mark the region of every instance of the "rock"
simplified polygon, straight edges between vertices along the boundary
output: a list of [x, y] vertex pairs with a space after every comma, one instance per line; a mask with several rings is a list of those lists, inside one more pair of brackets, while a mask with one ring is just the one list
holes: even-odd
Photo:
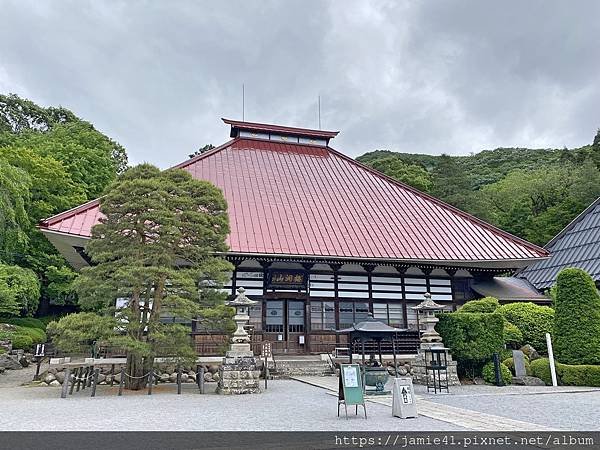
[[64, 382], [65, 378], [65, 373], [63, 372], [57, 372], [55, 375], [55, 379], [61, 384]]
[[[98, 377], [98, 383], [100, 383], [105, 382], [106, 378], [106, 375], [102, 374], [99, 374]], [[57, 378], [58, 380], [58, 375]]]
[[18, 370], [23, 368], [23, 366], [21, 365], [16, 357], [8, 356], [10, 355], [2, 354], [4, 355], [0, 355], [0, 368], [1, 368], [9, 370]]
[[170, 376], [169, 377], [169, 381], [172, 382], [177, 382], [177, 374], [175, 371], [173, 374], [172, 372]]
[[518, 385], [531, 386], [545, 386], [545, 382], [539, 378], [534, 377], [530, 376], [524, 376], [522, 377], [513, 377], [512, 380], [512, 384]]
[[24, 356], [19, 359], [19, 362], [23, 368], [24, 368], [29, 366], [29, 360], [25, 357]]
[[164, 373], [160, 375], [159, 380], [160, 382], [164, 383], [169, 382], [170, 378], [170, 375], [168, 373]]
[[49, 386], [61, 386], [61, 384], [58, 380], [54, 379], [56, 380], [52, 380], [49, 384]]
[[208, 373], [209, 371], [212, 375], [213, 374], [218, 372], [219, 368], [217, 365], [210, 365], [208, 368]]
[[219, 373], [214, 373], [216, 374], [212, 374], [212, 378], [214, 382], [218, 382], [220, 380], [220, 376]]
[[408, 371], [405, 366], [403, 366], [398, 369], [398, 371], [399, 375], [404, 376], [408, 374]]
[[47, 372], [51, 373], [51, 374], [55, 375], [58, 371], [56, 368], [50, 367], [52, 368], [49, 368]]
[[213, 374], [209, 372], [208, 372], [204, 374], [204, 380], [207, 382], [212, 382], [213, 380]]
[[532, 361], [536, 359], [537, 359], [541, 358], [539, 354], [531, 345], [527, 344], [520, 348], [520, 349], [524, 354], [528, 356], [530, 361]]
[[49, 372], [48, 372], [44, 378], [43, 377], [43, 381], [49, 384], [53, 381], [57, 380], [56, 379], [55, 375]]
[[195, 383], [195, 380], [193, 378], [189, 377], [183, 382], [188, 383]]
[[189, 377], [187, 373], [182, 373], [181, 376], [181, 382], [185, 382], [187, 381]]

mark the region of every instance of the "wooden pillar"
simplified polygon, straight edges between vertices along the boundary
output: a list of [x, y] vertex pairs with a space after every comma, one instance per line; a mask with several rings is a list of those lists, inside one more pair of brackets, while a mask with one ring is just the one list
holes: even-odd
[[182, 371], [181, 366], [178, 366], [177, 369], [177, 394], [181, 394], [181, 377]]
[[396, 356], [395, 341], [396, 334], [394, 332], [394, 335], [392, 337], [392, 344], [393, 356], [394, 368], [395, 376], [397, 379], [398, 375], [397, 360]]
[[95, 397], [97, 385], [98, 383], [98, 378], [100, 370], [101, 369], [95, 368], [97, 369], [94, 369], [93, 379], [92, 388], [91, 397]]
[[73, 378], [69, 392], [69, 395], [72, 395], [73, 393], [74, 388], [77, 381], [78, 376], [79, 372], [79, 368], [76, 367], [74, 370]]
[[70, 381], [71, 376], [71, 372], [69, 367], [65, 367], [65, 377], [62, 385], [61, 394], [61, 398], [66, 398]]
[[376, 266], [372, 264], [366, 264], [362, 265], [363, 269], [367, 272], [368, 294], [368, 308], [370, 313], [373, 314], [373, 297], [372, 292], [373, 294], [372, 287], [372, 273], [374, 270]]
[[118, 396], [122, 396], [123, 386], [124, 388], [125, 371], [124, 367], [121, 367], [120, 372], [120, 378], [119, 387]]
[[404, 324], [404, 328], [408, 328], [408, 317], [407, 308], [406, 291], [404, 274], [408, 268], [407, 266], [395, 266], [395, 269], [399, 272], [400, 278], [401, 288], [402, 302], [403, 320]]
[[379, 339], [377, 340], [378, 346], [378, 351], [380, 363], [381, 366], [383, 367], [382, 353], [381, 348], [381, 339]]
[[152, 390], [154, 378], [154, 372], [153, 368], [151, 368], [148, 377], [148, 395], [150, 395], [152, 394]]

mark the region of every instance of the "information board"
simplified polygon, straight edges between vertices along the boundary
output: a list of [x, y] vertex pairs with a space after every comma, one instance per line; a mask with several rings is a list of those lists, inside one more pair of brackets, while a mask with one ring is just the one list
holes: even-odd
[[353, 405], [364, 404], [364, 397], [363, 386], [360, 368], [359, 364], [340, 364], [340, 375], [338, 399], [345, 401], [346, 405]]

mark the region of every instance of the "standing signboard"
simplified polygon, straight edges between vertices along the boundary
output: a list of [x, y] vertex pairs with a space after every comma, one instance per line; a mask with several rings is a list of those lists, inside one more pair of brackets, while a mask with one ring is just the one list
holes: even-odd
[[356, 414], [358, 414], [358, 405], [362, 405], [366, 420], [367, 416], [364, 395], [364, 387], [363, 378], [361, 372], [360, 364], [340, 364], [340, 372], [338, 394], [338, 418], [340, 404], [344, 403], [347, 419], [347, 405], [356, 405]]
[[392, 415], [396, 417], [405, 418], [413, 418], [418, 416], [417, 411], [413, 385], [410, 377], [394, 378], [392, 409]]

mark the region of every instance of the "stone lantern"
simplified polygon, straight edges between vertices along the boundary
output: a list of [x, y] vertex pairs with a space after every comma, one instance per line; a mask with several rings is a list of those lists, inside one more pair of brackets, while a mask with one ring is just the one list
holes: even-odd
[[251, 300], [245, 295], [245, 288], [238, 288], [236, 298], [230, 301], [226, 302], [226, 306], [235, 307], [236, 313], [233, 319], [237, 326], [231, 340], [230, 350], [227, 352], [222, 365], [219, 370], [219, 380], [217, 392], [221, 394], [241, 394], [260, 393], [259, 381], [260, 371], [258, 370], [257, 361], [251, 349], [250, 337], [243, 326], [249, 321], [249, 315], [250, 307], [258, 303], [258, 302]]
[[425, 329], [421, 334], [421, 348], [443, 347], [442, 337], [435, 330], [435, 326], [439, 320], [436, 316], [437, 313], [443, 312], [444, 306], [436, 303], [432, 300], [430, 292], [424, 294], [425, 299], [418, 305], [410, 308], [417, 312], [418, 316], [419, 324], [423, 324]]
[[234, 300], [226, 302], [226, 306], [235, 307], [236, 313], [233, 319], [237, 327], [232, 337], [230, 350], [227, 355], [236, 353], [241, 354], [246, 354], [250, 353], [250, 356], [253, 356], [250, 344], [250, 337], [244, 327], [244, 326], [249, 320], [249, 313], [250, 307], [258, 303], [248, 298], [245, 294], [245, 289], [241, 287], [236, 290], [238, 294]]
[[442, 388], [448, 390], [448, 385], [459, 385], [456, 363], [449, 353], [449, 349], [444, 346], [443, 339], [435, 329], [435, 325], [440, 321], [435, 315], [444, 311], [445, 307], [433, 301], [429, 292], [424, 294], [425, 299], [417, 306], [410, 308], [418, 313], [418, 323], [423, 325], [423, 330], [420, 339], [420, 348], [414, 363], [414, 374], [413, 376], [415, 383], [423, 384], [427, 385], [428, 392], [432, 387], [435, 393]]

